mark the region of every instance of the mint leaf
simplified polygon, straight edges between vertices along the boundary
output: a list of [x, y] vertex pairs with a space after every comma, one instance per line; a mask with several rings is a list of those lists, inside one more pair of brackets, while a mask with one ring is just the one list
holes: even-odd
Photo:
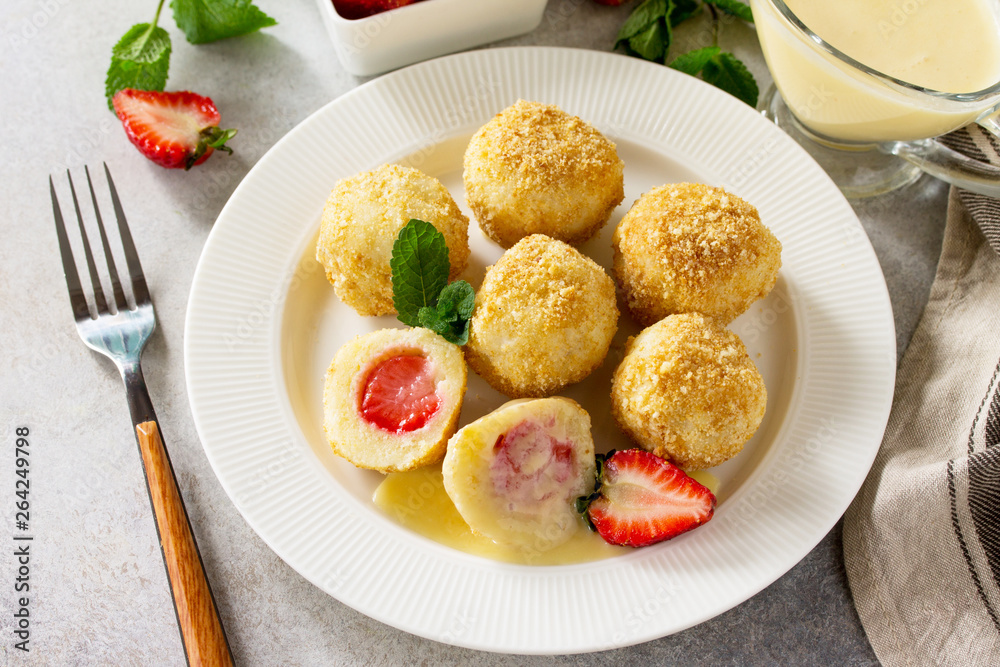
[[467, 281], [459, 280], [447, 284], [450, 268], [445, 237], [429, 223], [412, 218], [400, 231], [394, 243], [390, 263], [392, 271], [393, 300], [400, 321], [410, 326], [422, 326], [440, 335], [453, 344], [463, 345], [468, 342], [470, 322], [475, 303], [474, 289]]
[[710, 4], [712, 4], [720, 10], [750, 23], [754, 22], [753, 16], [750, 6], [740, 0], [711, 0]]
[[702, 70], [702, 78], [707, 82], [735, 96], [752, 107], [756, 107], [759, 89], [753, 76], [742, 62], [731, 53], [721, 52], [711, 57]]
[[682, 54], [669, 63], [669, 67], [693, 76], [699, 74], [712, 57], [721, 52], [719, 46], [709, 46]]
[[154, 24], [142, 23], [131, 27], [112, 49], [112, 58], [106, 77], [106, 94], [109, 108], [113, 110], [112, 98], [119, 90], [127, 88], [162, 91], [166, 85], [171, 49], [171, 42], [168, 32]]
[[193, 44], [205, 43], [246, 34], [278, 24], [275, 20], [253, 5], [252, 0], [170, 0], [176, 24], [185, 34], [188, 41]]
[[467, 320], [471, 317], [475, 303], [475, 295], [472, 287], [466, 280], [457, 280], [447, 285], [439, 295], [437, 307], [439, 313], [450, 321]]
[[702, 4], [700, 0], [673, 0], [672, 4], [673, 6], [669, 14], [669, 21], [671, 26], [675, 27], [684, 21], [698, 13], [702, 8]]
[[671, 33], [666, 21], [658, 20], [642, 32], [628, 39], [628, 46], [633, 54], [647, 60], [658, 61], [665, 57], [671, 41]]
[[456, 345], [463, 345], [468, 342], [470, 319], [458, 319], [452, 320], [442, 315], [439, 309], [424, 307], [419, 310], [419, 325], [429, 329]]
[[400, 321], [411, 326], [420, 326], [419, 312], [422, 307], [436, 307], [438, 296], [447, 284], [450, 268], [448, 249], [443, 235], [432, 224], [412, 218], [400, 231], [393, 245], [390, 262], [394, 304]]
[[450, 342], [459, 345], [464, 345], [468, 340], [470, 320], [475, 304], [475, 297], [473, 288], [469, 283], [463, 280], [458, 280], [447, 285], [441, 292], [438, 298], [436, 309], [432, 313], [424, 313], [425, 309], [421, 309], [419, 316], [421, 325], [431, 329]]
[[442, 318], [438, 310], [434, 307], [426, 306], [419, 309], [418, 314], [418, 325], [431, 330], [443, 337], [447, 337], [451, 332], [451, 325], [452, 323]]
[[618, 34], [616, 46], [649, 29], [651, 25], [661, 20], [666, 20], [669, 11], [668, 0], [646, 0], [635, 8], [623, 25]]
[[472, 317], [472, 311], [476, 304], [476, 294], [472, 289], [472, 285], [463, 280], [457, 280], [443, 289], [438, 299], [438, 310], [443, 314], [449, 314], [454, 313], [458, 319], [466, 320]]

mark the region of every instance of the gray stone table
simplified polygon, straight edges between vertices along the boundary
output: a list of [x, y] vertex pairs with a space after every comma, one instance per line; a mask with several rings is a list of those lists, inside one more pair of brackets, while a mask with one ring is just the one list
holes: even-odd
[[[151, 20], [155, 1], [7, 0], [0, 5], [0, 126], [4, 156], [0, 164], [0, 339], [4, 358], [0, 393], [0, 663], [15, 665], [181, 665], [184, 659], [119, 377], [108, 362], [83, 346], [73, 328], [52, 226], [47, 177], [106, 161], [117, 178], [156, 303], [159, 326], [144, 356], [147, 379], [237, 660], [246, 665], [383, 664], [541, 665], [546, 664], [870, 664], [876, 662], [854, 609], [843, 568], [839, 524], [790, 572], [745, 603], [692, 629], [645, 644], [599, 654], [547, 657], [493, 655], [441, 644], [407, 634], [358, 613], [310, 584], [277, 557], [245, 522], [214, 476], [196, 434], [185, 389], [182, 347], [185, 308], [196, 262], [215, 218], [242, 177], [277, 140], [316, 109], [364, 82], [341, 69], [313, 2], [257, 1], [280, 24], [259, 34], [198, 47], [186, 43], [165, 9], [162, 23], [174, 38], [169, 87], [209, 93], [223, 111], [224, 124], [240, 128], [235, 156], [214, 158], [191, 173], [165, 171], [139, 157], [104, 104], [103, 87], [111, 46], [133, 23]], [[926, 300], [940, 248], [947, 189], [927, 178], [901, 192], [854, 206], [878, 253], [892, 298], [900, 353], [905, 348]], [[14, 441], [17, 427], [31, 428], [31, 651], [14, 650]], [[507, 42], [610, 50], [630, 7], [604, 7], [587, 0], [551, 0], [539, 29]], [[726, 25], [722, 44], [745, 58], [763, 85], [769, 80], [751, 27]], [[695, 43], [705, 31], [697, 26], [679, 31], [678, 40]]]

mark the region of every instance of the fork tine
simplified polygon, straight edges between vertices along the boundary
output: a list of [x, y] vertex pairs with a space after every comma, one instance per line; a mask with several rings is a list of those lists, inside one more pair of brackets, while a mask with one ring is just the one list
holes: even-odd
[[85, 171], [103, 248], [107, 263], [115, 302], [118, 310], [127, 310], [128, 306], [119, 278], [111, 251], [88, 167], [85, 165]]
[[49, 178], [54, 217], [64, 273], [75, 319], [79, 320], [92, 317], [83, 291], [69, 242], [65, 225], [51, 176]]
[[150, 301], [148, 290], [140, 262], [117, 191], [106, 163], [103, 164], [110, 191], [113, 205], [118, 224], [120, 237], [123, 245], [134, 297], [137, 306]]
[[95, 303], [98, 314], [108, 312], [108, 308], [91, 250], [76, 192], [71, 175], [67, 169], [67, 175], [69, 182], [75, 211], [77, 216], [83, 244], [84, 252], [94, 291]]

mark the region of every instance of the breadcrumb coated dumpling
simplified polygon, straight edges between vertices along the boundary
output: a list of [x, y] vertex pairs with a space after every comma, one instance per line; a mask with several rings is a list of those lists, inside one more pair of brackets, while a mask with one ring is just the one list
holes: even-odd
[[680, 183], [654, 188], [637, 200], [618, 225], [613, 236], [614, 256], [613, 271], [629, 311], [642, 325], [649, 325], [672, 313], [701, 312], [728, 324], [774, 286], [781, 263], [781, 243], [762, 222], [754, 206], [720, 188], [702, 184]]
[[390, 262], [393, 244], [401, 228], [412, 218], [428, 222], [444, 235], [449, 251], [450, 279], [454, 279], [465, 270], [469, 258], [468, 221], [444, 186], [436, 179], [416, 169], [392, 163], [337, 181], [325, 205], [315, 257], [322, 265], [339, 298], [363, 316], [394, 314]]
[[617, 327], [618, 314], [614, 283], [599, 265], [567, 244], [543, 235], [531, 235], [515, 244], [489, 269], [477, 294], [466, 352], [469, 366], [497, 390], [513, 398], [548, 396], [586, 377], [603, 362]]
[[611, 398], [612, 412], [619, 426], [642, 447], [687, 469], [702, 469], [718, 465], [739, 453], [758, 428], [764, 416], [767, 396], [763, 380], [738, 336], [714, 320], [697, 313], [670, 315], [629, 340], [626, 355], [614, 373]]
[[509, 248], [520, 239], [531, 234], [541, 233], [577, 246], [590, 238], [606, 223], [614, 209], [623, 200], [623, 163], [617, 153], [615, 145], [589, 124], [555, 106], [520, 100], [488, 121], [472, 138], [464, 156], [464, 182], [467, 201], [485, 235], [505, 248]]
[[340, 348], [326, 373], [324, 391], [324, 429], [329, 443], [334, 452], [359, 467], [387, 472], [404, 471], [437, 462], [443, 458], [448, 440], [456, 430], [466, 387], [467, 373], [462, 350], [426, 328], [381, 329], [354, 338]]

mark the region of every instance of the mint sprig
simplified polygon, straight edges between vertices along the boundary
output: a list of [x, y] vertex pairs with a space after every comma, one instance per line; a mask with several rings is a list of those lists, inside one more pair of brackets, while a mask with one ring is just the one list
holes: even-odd
[[390, 262], [393, 297], [398, 319], [409, 326], [420, 326], [430, 329], [455, 345], [464, 345], [468, 340], [470, 322], [475, 300], [473, 288], [464, 279], [448, 283], [450, 270], [449, 253], [444, 236], [432, 224], [412, 218], [400, 231], [393, 245]]
[[[160, 0], [152, 22], [138, 24], [129, 29], [112, 50], [112, 56], [105, 83], [105, 91], [109, 108], [113, 109], [112, 99], [117, 92], [125, 88], [161, 91], [165, 89], [168, 75], [170, 54], [172, 47], [168, 32], [157, 25], [165, 0]], [[190, 43], [199, 44], [241, 35], [274, 25], [275, 21], [252, 4], [252, 0], [171, 0], [175, 21]]]
[[700, 75], [703, 80], [735, 96], [751, 106], [756, 106], [759, 90], [753, 75], [734, 54], [722, 51], [718, 45], [720, 13], [729, 14], [752, 24], [753, 18], [749, 5], [739, 0], [644, 0], [630, 15], [619, 32], [615, 47], [621, 48], [629, 55], [667, 64], [670, 48], [673, 41], [673, 28], [708, 8], [712, 24], [712, 45], [681, 54], [668, 63], [670, 67], [694, 76]]
[[112, 98], [120, 89], [129, 88], [148, 90], [163, 90], [167, 81], [171, 48], [170, 37], [166, 30], [157, 26], [155, 21], [151, 24], [143, 23], [132, 26], [112, 49], [112, 57], [105, 84], [108, 106], [113, 109]]
[[185, 34], [187, 40], [193, 44], [207, 43], [254, 32], [262, 28], [275, 26], [277, 22], [254, 5], [251, 0], [170, 0], [176, 24]]

